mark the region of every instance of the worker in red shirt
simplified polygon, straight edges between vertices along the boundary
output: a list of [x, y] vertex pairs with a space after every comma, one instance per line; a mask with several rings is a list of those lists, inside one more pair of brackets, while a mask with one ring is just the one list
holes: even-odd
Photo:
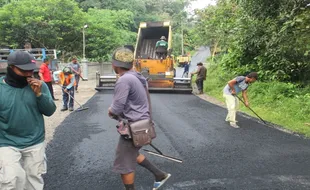
[[52, 82], [52, 78], [50, 70], [48, 66], [49, 66], [50, 62], [50, 58], [48, 57], [47, 56], [44, 60], [44, 62], [40, 67], [39, 73], [40, 79], [46, 83], [48, 87], [52, 97], [54, 101], [55, 101], [59, 99], [55, 99], [53, 89]]

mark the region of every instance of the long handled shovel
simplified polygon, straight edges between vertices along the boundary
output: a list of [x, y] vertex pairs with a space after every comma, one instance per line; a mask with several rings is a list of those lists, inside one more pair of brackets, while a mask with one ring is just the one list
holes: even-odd
[[[267, 125], [267, 122], [266, 124], [265, 120], [262, 119], [254, 110], [249, 107], [248, 108], [262, 121], [262, 122]], [[235, 95], [245, 106], [246, 104], [245, 103], [239, 96]]]
[[183, 160], [173, 157], [166, 155], [165, 155], [156, 147], [152, 144], [149, 145], [153, 148], [153, 149], [157, 151], [158, 152], [151, 151], [146, 149], [142, 149], [145, 151], [150, 154], [160, 157], [170, 160], [180, 163], [183, 163]]
[[84, 81], [86, 80], [81, 76], [83, 75], [80, 74], [75, 70], [71, 67], [70, 67], [74, 72], [75, 74], [79, 75], [80, 78]]
[[[65, 91], [63, 92], [67, 93], [70, 97], [71, 98], [80, 106], [80, 107], [75, 110], [76, 111], [81, 111], [89, 109], [89, 107], [84, 107], [70, 95], [71, 94]], [[56, 85], [61, 86], [59, 87], [64, 88], [59, 84]]]

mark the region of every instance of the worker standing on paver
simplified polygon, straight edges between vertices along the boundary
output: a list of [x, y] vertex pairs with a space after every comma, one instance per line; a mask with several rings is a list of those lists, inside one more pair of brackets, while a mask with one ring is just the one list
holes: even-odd
[[[150, 118], [150, 113], [148, 100], [146, 92], [147, 82], [145, 78], [139, 73], [132, 70], [134, 57], [133, 52], [126, 48], [123, 47], [118, 49], [113, 53], [112, 60], [112, 65], [115, 72], [120, 76], [115, 85], [113, 101], [108, 111], [109, 116], [113, 118], [116, 116], [125, 118], [130, 122], [134, 122]], [[116, 156], [113, 168], [114, 172], [121, 174], [121, 177], [126, 190], [135, 190], [134, 182], [135, 178], [136, 163], [152, 172], [155, 177], [155, 180], [153, 190], [156, 190], [164, 184], [171, 175], [162, 171], [152, 164], [148, 160], [145, 156], [139, 153], [139, 148], [134, 146], [132, 139], [125, 139], [124, 136], [120, 136], [116, 152]]]
[[160, 41], [157, 41], [155, 46], [156, 52], [157, 57], [160, 59], [165, 59], [167, 56], [168, 42], [166, 41], [166, 37], [164, 36], [163, 35], [160, 39]]
[[197, 74], [196, 82], [195, 80], [198, 90], [199, 94], [203, 94], [203, 83], [205, 79], [206, 81], [207, 69], [204, 65], [203, 67], [203, 63], [199, 62], [200, 63], [197, 63], [198, 68], [196, 72], [192, 72], [191, 75]]
[[50, 116], [55, 112], [56, 106], [45, 83], [33, 77], [33, 72], [36, 66], [34, 57], [27, 52], [23, 51], [15, 51], [9, 55], [7, 72], [5, 77], [0, 77], [0, 154], [0, 190], [43, 190], [44, 183], [42, 175], [46, 173], [45, 144], [45, 128], [43, 115]]
[[236, 117], [236, 113], [238, 109], [239, 105], [239, 101], [237, 97], [236, 97], [238, 93], [242, 92], [242, 96], [244, 100], [245, 106], [249, 107], [249, 103], [247, 95], [247, 90], [249, 85], [254, 82], [258, 79], [258, 74], [255, 72], [250, 72], [246, 77], [242, 76], [239, 76], [229, 81], [223, 90], [223, 96], [225, 99], [226, 104], [228, 111], [227, 117], [226, 117], [225, 121], [230, 122], [230, 126], [234, 127], [235, 128], [240, 128], [237, 124]]

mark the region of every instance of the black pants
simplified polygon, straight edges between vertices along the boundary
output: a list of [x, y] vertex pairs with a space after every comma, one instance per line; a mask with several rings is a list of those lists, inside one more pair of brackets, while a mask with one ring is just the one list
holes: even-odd
[[166, 59], [167, 55], [167, 52], [156, 52], [157, 58], [160, 59]]
[[55, 100], [54, 93], [53, 94], [53, 89], [52, 82], [45, 82], [47, 85], [49, 89], [51, 95], [53, 99], [54, 100]]
[[196, 84], [199, 92], [202, 93], [203, 91], [203, 81], [205, 80], [201, 79], [196, 79]]
[[80, 76], [79, 75], [75, 75], [75, 79], [76, 83], [75, 90], [77, 91], [78, 90], [78, 86], [80, 78]]
[[156, 47], [156, 52], [155, 52], [158, 58], [161, 59], [166, 59], [168, 51], [167, 53], [167, 49], [166, 49], [163, 47], [158, 47], [157, 49]]
[[182, 77], [182, 78], [186, 77], [184, 78], [188, 78], [189, 71], [188, 73], [188, 71], [184, 71]]

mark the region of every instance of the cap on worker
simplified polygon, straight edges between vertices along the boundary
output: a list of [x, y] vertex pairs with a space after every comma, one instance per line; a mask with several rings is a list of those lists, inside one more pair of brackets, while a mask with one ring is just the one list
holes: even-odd
[[197, 63], [197, 67], [199, 65], [200, 66], [204, 65], [202, 64], [204, 63], [201, 62]]
[[50, 61], [51, 59], [51, 57], [47, 56], [44, 58], [44, 63], [46, 61]]
[[63, 72], [63, 73], [67, 74], [71, 74], [72, 72], [70, 68], [71, 67], [64, 67]]
[[124, 68], [127, 69], [131, 69], [133, 65], [134, 57], [134, 56], [133, 52], [129, 49], [124, 47], [120, 47], [115, 50], [112, 56], [112, 62], [113, 66], [118, 67]]
[[22, 51], [18, 50], [16, 51], [15, 51], [8, 56], [8, 64], [9, 66], [13, 65], [17, 67], [22, 70], [28, 71], [33, 70], [37, 68], [36, 64], [36, 60], [35, 60], [34, 56], [33, 56], [29, 53], [25, 51]]
[[161, 36], [160, 40], [161, 39], [162, 40], [166, 40], [166, 37], [165, 36]]

